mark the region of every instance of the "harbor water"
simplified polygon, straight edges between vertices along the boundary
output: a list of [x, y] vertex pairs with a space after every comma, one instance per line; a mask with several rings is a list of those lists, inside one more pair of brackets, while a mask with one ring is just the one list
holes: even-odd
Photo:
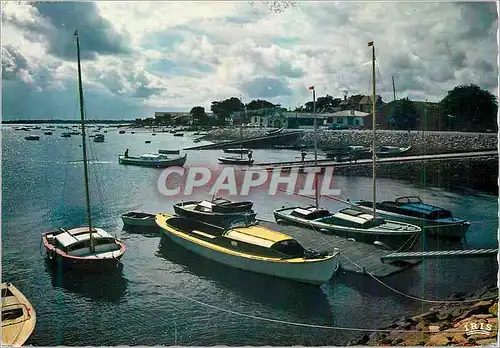
[[[342, 345], [363, 333], [357, 329], [375, 329], [405, 315], [426, 310], [429, 305], [394, 292], [368, 276], [340, 271], [320, 288], [233, 269], [202, 258], [181, 248], [153, 231], [147, 234], [124, 231], [120, 215], [130, 211], [173, 213], [172, 204], [184, 200], [211, 198], [208, 193], [199, 190], [191, 197], [167, 197], [158, 191], [158, 179], [162, 169], [119, 165], [118, 156], [128, 148], [131, 156], [163, 149], [175, 149], [193, 146], [195, 137], [186, 132], [183, 138], [160, 132], [155, 136], [145, 132], [118, 134], [117, 128], [108, 128], [105, 143], [89, 142], [89, 155], [93, 224], [122, 239], [127, 245], [122, 270], [111, 275], [87, 274], [72, 272], [57, 273], [47, 266], [41, 242], [41, 234], [49, 230], [86, 224], [81, 137], [61, 138], [59, 129], [52, 135], [42, 135], [40, 141], [25, 141], [27, 133], [7, 127], [2, 132], [2, 280], [14, 283], [29, 299], [37, 311], [37, 325], [27, 344], [38, 346], [165, 345]], [[382, 280], [402, 293], [425, 299], [444, 299], [456, 292], [473, 292], [482, 286], [497, 281], [497, 260], [493, 258], [431, 259]], [[418, 195], [425, 201], [450, 209], [455, 216], [469, 220], [472, 224], [460, 246], [468, 248], [497, 248], [498, 197], [479, 192], [446, 191], [438, 187], [425, 187], [413, 182], [378, 179], [377, 184], [377, 201], [404, 195]], [[252, 190], [250, 196], [242, 198], [254, 201], [254, 207], [260, 219], [274, 221], [272, 210], [287, 204], [308, 205], [315, 201], [282, 192], [270, 197], [266, 190]], [[334, 187], [340, 189], [342, 199], [371, 199], [372, 181], [370, 177], [334, 177]], [[221, 150], [189, 151], [186, 166], [196, 165], [217, 168]], [[300, 159], [300, 152], [287, 150], [253, 150], [255, 162], [269, 162]], [[344, 207], [335, 200], [321, 199], [321, 205], [333, 209]]]

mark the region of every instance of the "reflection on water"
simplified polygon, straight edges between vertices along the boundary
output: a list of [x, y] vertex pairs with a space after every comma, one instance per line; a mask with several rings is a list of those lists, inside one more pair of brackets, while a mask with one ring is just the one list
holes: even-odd
[[138, 234], [149, 238], [160, 237], [160, 228], [158, 227], [146, 226], [138, 226], [124, 225], [122, 229], [122, 231], [133, 234]]
[[300, 283], [242, 270], [223, 265], [193, 253], [176, 244], [167, 237], [162, 235], [156, 255], [166, 260], [186, 267], [185, 271], [210, 281], [214, 281], [220, 286], [231, 292], [235, 292], [250, 301], [267, 305], [276, 310], [285, 311], [297, 317], [308, 319], [314, 318], [313, 321], [318, 324], [327, 325], [331, 323], [332, 315], [329, 303], [325, 294], [320, 287], [312, 285]]
[[50, 262], [46, 258], [45, 263], [46, 272], [50, 274], [52, 286], [61, 288], [65, 290], [88, 298], [96, 301], [103, 300], [113, 302], [119, 302], [126, 292], [128, 280], [123, 277], [122, 272], [123, 267], [119, 267], [115, 270], [104, 273], [97, 273], [81, 272], [77, 270], [69, 269], [64, 269]]

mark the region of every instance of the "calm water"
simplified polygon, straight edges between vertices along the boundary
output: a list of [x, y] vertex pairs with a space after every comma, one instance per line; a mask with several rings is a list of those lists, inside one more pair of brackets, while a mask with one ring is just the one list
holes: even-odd
[[[291, 322], [351, 328], [375, 328], [403, 315], [425, 309], [421, 303], [395, 294], [368, 277], [341, 272], [320, 288], [249, 273], [219, 265], [186, 251], [155, 234], [145, 235], [122, 231], [121, 213], [133, 210], [152, 212], [173, 212], [171, 204], [185, 197], [169, 198], [157, 193], [158, 169], [117, 165], [117, 155], [129, 147], [131, 155], [194, 145], [188, 133], [183, 139], [167, 134], [118, 134], [117, 129], [109, 129], [105, 143], [90, 143], [91, 174], [94, 223], [124, 240], [129, 248], [123, 259], [123, 271], [110, 276], [90, 275], [74, 273], [56, 274], [46, 266], [41, 246], [40, 234], [54, 228], [75, 226], [86, 222], [84, 201], [82, 156], [79, 137], [60, 138], [61, 129], [50, 136], [41, 135], [42, 140], [31, 142], [23, 139], [28, 133], [7, 128], [2, 131], [2, 279], [16, 284], [32, 302], [37, 312], [37, 327], [27, 344], [41, 345], [240, 345], [343, 345], [360, 332], [303, 327], [239, 316], [234, 313]], [[493, 259], [428, 260], [409, 270], [385, 279], [391, 286], [409, 294], [429, 299], [442, 299], [454, 292], [471, 291], [497, 278], [497, 261]], [[479, 193], [472, 195], [444, 191], [439, 188], [421, 187], [405, 182], [380, 179], [378, 183], [378, 199], [390, 199], [400, 195], [415, 194], [426, 200], [451, 209], [455, 215], [473, 221], [464, 243], [472, 248], [497, 246], [497, 197]], [[261, 219], [273, 220], [272, 210], [287, 203], [310, 204], [308, 199], [283, 194], [270, 198], [264, 191], [253, 191], [251, 198]], [[371, 178], [337, 177], [334, 185], [341, 189], [343, 198], [371, 198]], [[190, 151], [187, 163], [215, 166], [221, 151]], [[299, 152], [254, 150], [256, 161], [289, 160], [299, 156]], [[334, 201], [323, 201], [322, 205], [332, 208], [339, 207]], [[205, 194], [198, 192], [188, 199], [206, 198]]]

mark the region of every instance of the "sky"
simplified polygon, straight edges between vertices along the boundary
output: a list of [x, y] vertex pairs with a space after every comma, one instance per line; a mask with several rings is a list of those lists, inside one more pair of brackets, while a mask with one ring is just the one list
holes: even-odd
[[210, 112], [211, 102], [239, 96], [246, 103], [254, 99], [265, 99], [291, 109], [312, 100], [308, 86], [315, 85], [316, 97], [328, 94], [337, 97], [356, 94], [372, 95], [371, 49], [366, 42], [374, 41], [376, 56], [376, 89], [386, 103], [393, 100], [392, 75], [394, 79], [397, 98], [408, 97], [413, 100], [440, 101], [454, 86], [473, 83], [497, 95], [497, 9], [495, 3], [419, 3], [295, 1], [242, 1], [158, 2], [36, 2], [2, 1], [2, 119], [79, 119], [75, 30], [79, 29], [85, 109], [87, 119], [128, 119], [152, 117], [155, 111], [189, 112], [192, 107], [200, 105]]

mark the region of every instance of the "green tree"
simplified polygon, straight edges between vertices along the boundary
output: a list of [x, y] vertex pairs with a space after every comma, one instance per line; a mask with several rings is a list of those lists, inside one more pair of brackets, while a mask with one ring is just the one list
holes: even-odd
[[190, 114], [192, 115], [193, 125], [207, 125], [208, 123], [208, 116], [206, 115], [204, 107], [198, 106], [196, 106], [191, 109]]
[[211, 105], [211, 111], [216, 115], [219, 120], [219, 124], [224, 124], [226, 119], [229, 118], [232, 112], [241, 111], [243, 110], [244, 106], [240, 99], [235, 97], [231, 97], [222, 101], [213, 101]]
[[488, 91], [482, 89], [478, 86], [474, 84], [468, 85], [460, 85], [449, 91], [446, 97], [441, 100], [440, 105], [442, 112], [443, 122], [451, 129], [462, 131], [484, 131], [489, 129], [497, 132], [497, 115], [498, 105], [496, 97]]
[[247, 106], [247, 110], [256, 110], [266, 108], [272, 108], [278, 106], [266, 100], [262, 100], [258, 99], [257, 100], [253, 100], [249, 103], [245, 106]]
[[389, 121], [391, 129], [398, 129], [407, 130], [416, 129], [417, 125], [417, 111], [415, 105], [408, 98], [404, 98], [393, 102], [389, 114]]

